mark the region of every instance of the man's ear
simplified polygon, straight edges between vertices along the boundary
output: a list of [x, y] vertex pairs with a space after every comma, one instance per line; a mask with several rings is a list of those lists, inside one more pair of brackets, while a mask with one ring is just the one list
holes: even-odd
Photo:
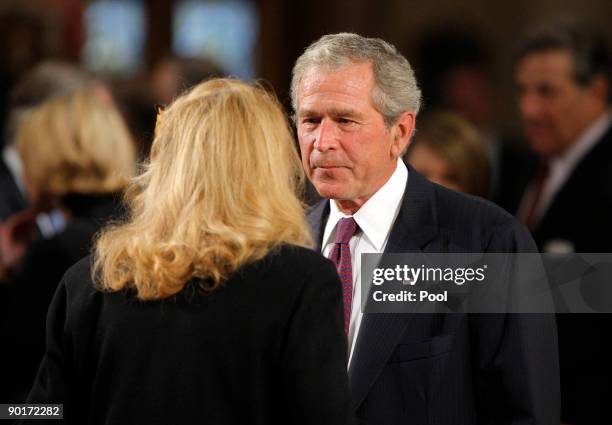
[[391, 148], [391, 153], [394, 158], [398, 158], [405, 152], [415, 128], [415, 113], [411, 111], [404, 111], [399, 117], [391, 130], [393, 134], [393, 140]]

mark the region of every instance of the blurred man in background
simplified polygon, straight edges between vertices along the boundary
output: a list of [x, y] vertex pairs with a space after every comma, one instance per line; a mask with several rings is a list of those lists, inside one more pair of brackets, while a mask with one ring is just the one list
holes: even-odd
[[[583, 24], [569, 21], [558, 21], [536, 29], [525, 38], [517, 53], [515, 73], [520, 113], [528, 142], [540, 160], [540, 168], [525, 192], [518, 208], [518, 217], [530, 228], [541, 251], [548, 252], [609, 252], [612, 235], [612, 119], [609, 108], [612, 61], [609, 47], [604, 38]], [[589, 424], [612, 423], [612, 411], [608, 405], [609, 383], [612, 378], [611, 353], [607, 340], [611, 322], [607, 317], [598, 315], [578, 316], [560, 314], [558, 318], [562, 395], [562, 420], [574, 424]]]
[[[490, 171], [485, 183], [488, 187], [488, 193], [477, 195], [486, 197], [510, 212], [519, 202], [521, 193], [529, 182], [529, 177], [537, 165], [536, 157], [524, 146], [516, 142], [503, 128], [500, 108], [496, 101], [500, 97], [499, 86], [494, 70], [495, 61], [485, 37], [474, 29], [450, 23], [433, 31], [426, 35], [419, 49], [421, 67], [420, 80], [423, 84], [424, 99], [429, 111], [436, 108], [450, 111], [462, 117], [477, 129], [483, 149], [488, 158]], [[432, 54], [432, 52], [445, 52], [442, 54]], [[472, 173], [469, 168], [463, 173]], [[482, 178], [481, 174], [472, 178]]]
[[611, 60], [609, 48], [602, 37], [575, 23], [562, 22], [558, 24], [539, 28], [527, 37], [518, 52], [515, 77], [518, 90], [519, 109], [528, 141], [532, 149], [540, 157], [540, 170], [523, 195], [517, 214], [531, 230], [537, 243], [543, 251], [558, 250], [584, 252], [604, 252], [609, 250], [611, 231], [609, 221], [612, 211], [612, 122], [609, 109]]

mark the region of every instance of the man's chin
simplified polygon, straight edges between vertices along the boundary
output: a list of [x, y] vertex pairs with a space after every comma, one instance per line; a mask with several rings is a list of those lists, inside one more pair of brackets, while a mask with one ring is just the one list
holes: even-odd
[[345, 189], [336, 184], [325, 182], [321, 182], [313, 181], [313, 184], [319, 195], [324, 198], [331, 199], [342, 200], [349, 199]]
[[558, 143], [548, 139], [531, 139], [530, 142], [530, 147], [533, 152], [537, 155], [542, 158], [551, 158], [559, 154], [561, 149]]

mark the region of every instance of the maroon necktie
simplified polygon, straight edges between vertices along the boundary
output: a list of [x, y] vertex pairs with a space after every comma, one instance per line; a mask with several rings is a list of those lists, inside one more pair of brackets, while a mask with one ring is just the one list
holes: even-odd
[[341, 219], [337, 225], [337, 229], [336, 240], [330, 254], [329, 259], [335, 264], [341, 281], [342, 287], [344, 311], [345, 333], [348, 335], [351, 314], [352, 300], [352, 272], [351, 255], [349, 245], [350, 239], [357, 233], [358, 229], [357, 223], [350, 217]]
[[543, 163], [541, 166], [532, 183], [532, 188], [528, 202], [524, 209], [522, 211], [521, 220], [530, 230], [534, 230], [537, 224], [536, 210], [543, 191], [544, 185], [549, 175], [549, 167], [547, 163]]

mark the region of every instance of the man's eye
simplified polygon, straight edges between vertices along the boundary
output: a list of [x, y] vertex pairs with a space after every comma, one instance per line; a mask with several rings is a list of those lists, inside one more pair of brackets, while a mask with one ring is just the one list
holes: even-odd
[[337, 121], [341, 124], [351, 124], [355, 122], [351, 120], [346, 118], [341, 118]]
[[311, 125], [315, 125], [319, 123], [320, 121], [320, 119], [316, 118], [305, 118], [302, 120], [302, 124]]

